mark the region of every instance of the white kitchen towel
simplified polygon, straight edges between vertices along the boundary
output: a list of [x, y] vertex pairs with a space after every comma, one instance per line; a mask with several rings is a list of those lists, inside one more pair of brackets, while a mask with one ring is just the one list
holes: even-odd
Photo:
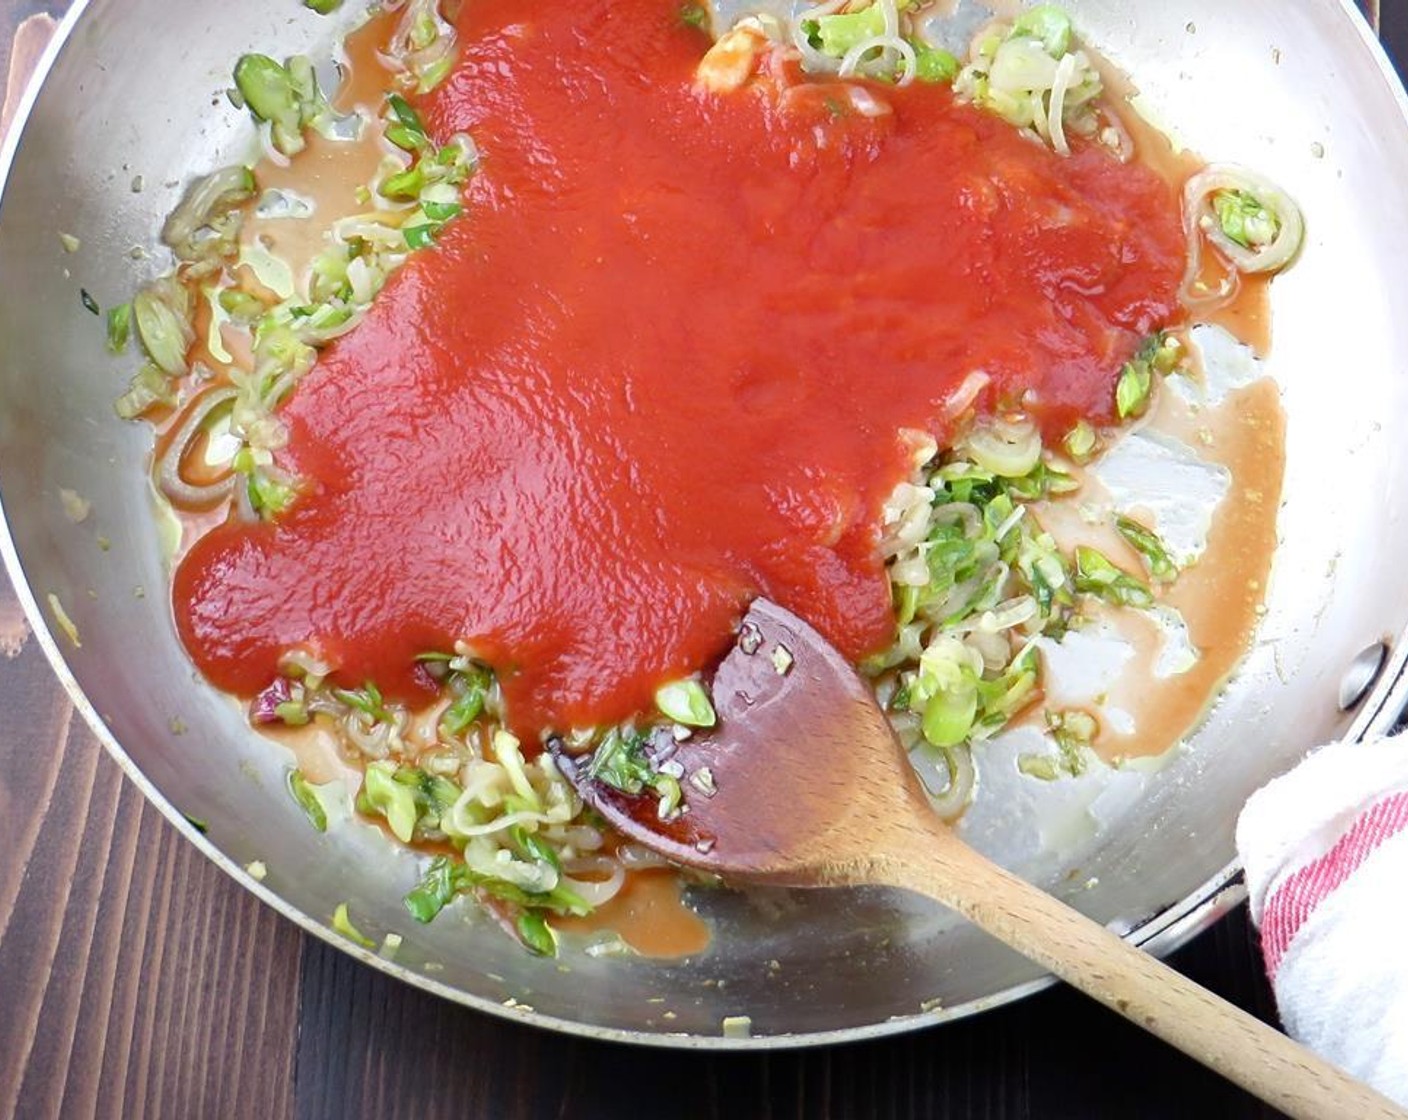
[[1408, 1106], [1408, 736], [1367, 743], [1336, 743], [1320, 749], [1292, 771], [1252, 795], [1238, 822], [1237, 843], [1246, 872], [1253, 921], [1260, 930], [1264, 957], [1286, 1032], [1401, 1104]]

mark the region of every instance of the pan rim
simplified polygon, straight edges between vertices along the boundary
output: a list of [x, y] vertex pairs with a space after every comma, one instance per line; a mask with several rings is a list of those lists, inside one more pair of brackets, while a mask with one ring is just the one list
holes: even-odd
[[[0, 558], [37, 643], [73, 705], [103, 747], [142, 794], [201, 853], [248, 892], [311, 935], [398, 980], [481, 1013], [570, 1036], [660, 1049], [720, 1052], [793, 1050], [884, 1038], [958, 1020], [1014, 1002], [1052, 986], [1057, 980], [1048, 974], [965, 1003], [872, 1024], [806, 1033], [734, 1038], [716, 1035], [663, 1033], [603, 1026], [503, 1004], [453, 987], [363, 949], [257, 881], [190, 822], [145, 775], [109, 729], [75, 677], [31, 587], [11, 531], [0, 488]], [[1246, 897], [1239, 861], [1234, 857], [1199, 888], [1123, 935], [1126, 939], [1160, 957], [1173, 951], [1216, 922]], [[1390, 653], [1376, 683], [1343, 737], [1356, 741], [1393, 730], [1408, 703], [1408, 633], [1408, 627], [1389, 645]], [[15, 109], [7, 135], [0, 139], [0, 206], [27, 125], [45, 82], [94, 0], [76, 0], [59, 23]], [[1369, 50], [1402, 115], [1408, 122], [1408, 94], [1382, 46], [1353, 0], [1319, 0], [1340, 10]]]

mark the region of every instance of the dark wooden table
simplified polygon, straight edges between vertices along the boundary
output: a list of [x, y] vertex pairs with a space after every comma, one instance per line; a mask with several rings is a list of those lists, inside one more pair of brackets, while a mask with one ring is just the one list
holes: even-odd
[[[28, 631], [11, 590], [0, 574], [0, 1117], [138, 1116], [188, 1118], [375, 1117], [592, 1118], [874, 1118], [1253, 1117], [1274, 1115], [1242, 1093], [1072, 992], [1059, 989], [967, 1021], [888, 1041], [770, 1056], [706, 1056], [664, 1053], [562, 1038], [475, 1014], [374, 973], [302, 932], [240, 890], [179, 837], [127, 782], [74, 712]], [[1240, 910], [1175, 956], [1172, 963], [1199, 982], [1265, 1019], [1275, 1015], [1245, 912]], [[1389, 0], [1384, 14], [1389, 41], [1408, 59], [1408, 0]], [[11, 42], [18, 17], [44, 5], [0, 0], [0, 46]]]

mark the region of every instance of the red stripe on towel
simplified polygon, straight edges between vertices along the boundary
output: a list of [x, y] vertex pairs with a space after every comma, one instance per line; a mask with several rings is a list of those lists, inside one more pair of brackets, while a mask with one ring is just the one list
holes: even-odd
[[1273, 979], [1292, 940], [1320, 903], [1348, 878], [1384, 841], [1408, 825], [1408, 790], [1385, 797], [1361, 813], [1350, 828], [1326, 853], [1289, 876], [1272, 894], [1265, 908], [1261, 929], [1262, 945], [1268, 971]]

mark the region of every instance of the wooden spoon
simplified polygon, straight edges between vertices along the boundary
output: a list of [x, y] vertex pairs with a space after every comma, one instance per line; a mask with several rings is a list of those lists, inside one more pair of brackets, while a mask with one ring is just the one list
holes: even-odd
[[623, 833], [678, 863], [720, 874], [733, 882], [807, 887], [881, 885], [911, 890], [937, 900], [1072, 985], [1290, 1116], [1309, 1119], [1407, 1117], [1396, 1105], [1273, 1029], [1199, 986], [1046, 893], [1005, 871], [961, 842], [936, 816], [871, 690], [840, 655], [802, 619], [761, 599], [747, 612], [734, 647], [719, 667], [712, 684], [718, 727], [680, 743], [674, 757], [685, 769], [686, 812], [662, 822], [655, 794], [629, 795], [590, 777], [589, 759], [557, 752], [563, 770], [585, 799]]

